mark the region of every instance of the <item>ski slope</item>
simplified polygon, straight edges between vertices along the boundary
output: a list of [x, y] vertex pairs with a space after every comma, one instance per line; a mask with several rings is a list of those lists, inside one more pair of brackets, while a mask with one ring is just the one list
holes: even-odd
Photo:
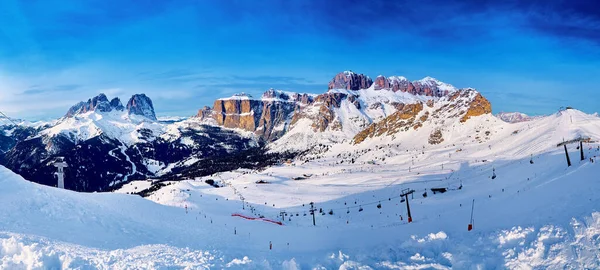
[[[509, 124], [489, 115], [477, 117], [462, 125], [446, 127], [443, 143], [434, 146], [426, 144], [427, 127], [414, 132], [398, 134], [394, 139], [387, 137], [374, 138], [357, 145], [347, 142], [333, 145], [329, 152], [308, 154], [315, 159], [307, 162], [300, 159], [289, 165], [274, 166], [262, 171], [239, 170], [186, 181], [172, 182], [147, 198], [125, 194], [147, 188], [148, 181], [131, 182], [115, 193], [77, 193], [34, 184], [0, 166], [0, 269], [58, 269], [62, 268], [139, 269], [470, 269], [516, 268], [521, 269], [592, 269], [600, 267], [600, 177], [600, 164], [588, 159], [600, 156], [598, 142], [584, 144], [585, 160], [580, 161], [576, 144], [567, 145], [573, 166], [567, 167], [563, 148], [555, 146], [562, 141], [580, 137], [600, 138], [600, 119], [575, 110], [567, 110], [550, 116], [522, 123]], [[407, 223], [406, 203], [398, 197], [404, 188], [416, 190], [409, 198], [413, 223]], [[473, 138], [476, 130], [489, 131], [489, 140], [481, 142]], [[249, 220], [232, 214], [283, 221], [283, 226], [259, 220]], [[467, 231], [474, 199], [474, 231]], [[224, 186], [216, 189], [204, 183], [209, 178]], [[309, 211], [311, 201], [316, 205], [315, 226]], [[431, 188], [448, 188], [446, 193], [432, 194]]]

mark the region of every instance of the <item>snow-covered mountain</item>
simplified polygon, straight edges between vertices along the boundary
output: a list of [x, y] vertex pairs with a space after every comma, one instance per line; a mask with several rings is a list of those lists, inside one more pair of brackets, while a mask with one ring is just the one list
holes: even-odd
[[[260, 148], [253, 135], [238, 132], [200, 123], [197, 118], [175, 122], [157, 122], [152, 102], [148, 97], [142, 94], [133, 96], [124, 107], [117, 97], [110, 101], [103, 93], [85, 102], [81, 102], [71, 107], [64, 117], [53, 123], [36, 128], [21, 126], [3, 126], [4, 131], [0, 133], [0, 148], [3, 152], [1, 160], [5, 166], [35, 182], [51, 185], [55, 185], [53, 161], [58, 157], [63, 157], [68, 164], [78, 164], [67, 169], [66, 176], [72, 180], [67, 184], [67, 188], [82, 191], [95, 191], [111, 189], [120, 184], [136, 179], [167, 177], [174, 175], [184, 168], [195, 168], [186, 175], [201, 175], [225, 169], [238, 164], [229, 159], [223, 159], [227, 154], [231, 157]], [[206, 164], [214, 158], [220, 160], [220, 164]]]
[[539, 118], [542, 116], [530, 116], [526, 114], [518, 112], [501, 112], [495, 115], [497, 116], [497, 117], [506, 122], [511, 123], [516, 123], [521, 122], [530, 121], [537, 118]]
[[154, 178], [170, 179], [199, 176], [240, 167], [257, 168], [280, 162], [284, 158], [320, 156], [334, 147], [370, 147], [374, 145], [403, 143], [410, 138], [417, 138], [416, 143], [426, 146], [443, 145], [457, 137], [483, 144], [488, 144], [498, 138], [493, 131], [499, 124], [499, 119], [491, 114], [491, 104], [480, 92], [470, 88], [461, 89], [429, 77], [414, 82], [400, 76], [378, 77], [373, 83], [368, 76], [347, 71], [334, 76], [327, 91], [321, 94], [296, 93], [271, 89], [258, 98], [243, 93], [226, 98], [217, 99], [212, 106], [200, 109], [195, 117], [174, 121], [157, 121], [152, 102], [148, 97], [142, 94], [132, 96], [124, 107], [117, 97], [110, 100], [103, 94], [72, 106], [62, 119], [47, 125], [16, 132], [7, 127], [0, 137], [2, 164], [34, 181], [50, 185], [54, 184], [52, 161], [57, 157], [64, 157], [69, 164], [84, 164], [68, 170], [68, 177], [75, 179], [68, 188], [87, 191], [106, 190], [135, 179]]
[[[491, 106], [487, 100], [473, 89], [460, 89], [430, 77], [411, 82], [404, 77], [398, 76], [384, 77], [379, 75], [374, 83], [368, 76], [350, 71], [345, 71], [336, 75], [329, 84], [329, 90], [321, 94], [294, 93], [271, 89], [258, 98], [243, 94], [216, 100], [212, 108], [206, 106], [198, 112], [197, 117], [203, 121], [229, 128], [235, 128], [255, 133], [260, 138], [271, 143], [271, 148], [279, 151], [294, 150], [306, 150], [317, 144], [331, 141], [338, 142], [351, 139], [360, 132], [372, 125], [403, 110], [404, 107], [419, 106], [421, 113], [422, 107], [435, 108], [435, 111], [425, 110], [417, 122], [422, 125], [430, 114], [435, 114], [432, 118], [451, 117], [459, 119], [468, 113], [474, 116], [491, 112]], [[482, 102], [484, 108], [476, 112], [475, 107]], [[474, 106], [471, 111], [470, 105]]]
[[109, 101], [105, 94], [100, 94], [97, 96], [92, 98], [85, 102], [80, 102], [72, 106], [64, 117], [71, 118], [77, 115], [93, 111], [98, 112], [127, 111], [127, 115], [136, 115], [145, 117], [150, 120], [157, 121], [156, 117], [151, 99], [144, 94], [134, 94], [129, 100], [126, 107], [124, 107], [119, 98], [116, 97]]
[[[570, 109], [524, 123], [507, 123], [490, 114], [475, 116], [462, 123], [457, 117], [443, 131], [443, 142], [428, 144], [428, 124], [391, 136], [375, 136], [360, 142], [330, 143], [327, 151], [303, 156], [285, 165], [270, 166], [263, 170], [233, 170], [192, 180], [179, 179], [158, 184], [148, 181], [134, 181], [113, 193], [80, 193], [52, 188], [31, 183], [0, 166], [0, 268], [13, 269], [41, 268], [56, 269], [86, 268], [101, 269], [157, 268], [240, 269], [550, 269], [598, 269], [600, 265], [598, 250], [600, 243], [599, 182], [596, 177], [600, 171], [600, 118]], [[566, 145], [573, 165], [567, 167], [564, 148], [556, 143], [577, 138], [591, 138], [581, 149], [575, 144]], [[127, 195], [149, 187], [153, 190], [145, 198]], [[207, 180], [220, 181], [222, 188], [206, 185]], [[407, 222], [409, 201], [412, 222]], [[405, 191], [414, 191], [410, 196], [400, 197]], [[579, 160], [580, 150], [585, 154], [585, 160]], [[314, 218], [311, 214], [311, 205], [316, 208]], [[481, 137], [490, 137], [483, 143]]]

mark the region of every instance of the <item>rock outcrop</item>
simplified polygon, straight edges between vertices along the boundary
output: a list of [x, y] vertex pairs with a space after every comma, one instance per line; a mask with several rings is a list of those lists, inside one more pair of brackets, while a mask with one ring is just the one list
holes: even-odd
[[64, 117], [72, 117], [78, 114], [86, 113], [92, 111], [105, 112], [109, 112], [113, 110], [123, 110], [123, 106], [118, 98], [114, 98], [110, 103], [105, 94], [102, 93], [97, 96], [92, 98], [85, 102], [80, 102], [70, 108]]
[[229, 98], [220, 99], [215, 102], [212, 109], [204, 108], [198, 112], [197, 117], [203, 120], [210, 117], [215, 120], [217, 124], [229, 128], [237, 128], [252, 132], [261, 138], [266, 141], [272, 141], [282, 136], [288, 129], [295, 115], [304, 107], [311, 104], [315, 101], [314, 95], [295, 93], [289, 93], [282, 91], [271, 89], [263, 94], [260, 99], [256, 99], [249, 95], [243, 94], [235, 95]]
[[136, 115], [143, 116], [151, 120], [157, 121], [154, 109], [153, 104], [151, 99], [144, 94], [134, 94], [129, 100], [126, 107], [129, 115]]
[[212, 118], [213, 111], [211, 107], [207, 106], [205, 106], [199, 110], [196, 116], [198, 118], [202, 121], [207, 119]]
[[479, 93], [477, 93], [474, 99], [469, 103], [467, 112], [465, 114], [461, 119], [460, 122], [465, 122], [471, 118], [472, 117], [478, 116], [486, 114], [490, 114], [492, 111], [491, 103]]
[[229, 128], [237, 128], [249, 131], [255, 131], [258, 125], [263, 104], [260, 100], [252, 99], [252, 97], [248, 95], [237, 95], [230, 98], [220, 99], [216, 100], [213, 107], [213, 116], [219, 125]]
[[370, 87], [373, 83], [372, 79], [366, 75], [360, 74], [355, 73], [351, 71], [345, 71], [340, 73], [339, 73], [330, 81], [328, 85], [328, 89], [337, 89], [356, 90], [365, 89]]
[[387, 78], [380, 75], [375, 80], [372, 87], [376, 90], [389, 90], [395, 92], [406, 92], [415, 95], [420, 95], [436, 97], [441, 97], [446, 96], [456, 91], [457, 89], [451, 85], [442, 82], [434, 78], [429, 77], [416, 81], [410, 82], [405, 77], [399, 76], [392, 76]]
[[372, 124], [368, 127], [354, 136], [353, 140], [355, 144], [361, 143], [368, 138], [376, 137], [384, 135], [393, 135], [402, 131], [407, 131], [411, 128], [418, 129], [422, 124], [416, 120], [418, 115], [423, 109], [423, 103], [416, 103], [414, 104], [400, 104], [398, 111], [378, 122]]
[[[318, 114], [312, 119], [313, 121], [312, 127], [314, 131], [321, 132], [325, 131], [329, 127], [334, 123], [336, 119], [336, 115], [334, 111], [335, 108], [340, 108], [341, 102], [349, 96], [343, 93], [329, 93], [322, 94], [316, 97], [315, 102], [318, 106]], [[337, 130], [341, 128], [341, 125], [337, 125], [333, 128]]]

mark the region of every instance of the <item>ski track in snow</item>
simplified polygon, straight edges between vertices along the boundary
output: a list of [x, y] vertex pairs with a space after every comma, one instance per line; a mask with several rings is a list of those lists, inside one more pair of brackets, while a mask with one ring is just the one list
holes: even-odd
[[130, 158], [126, 153], [126, 149], [127, 149], [124, 143], [121, 142], [121, 144], [119, 147], [119, 148], [121, 152], [125, 157], [127, 161], [128, 162], [130, 163], [132, 168], [130, 173], [125, 175], [123, 179], [123, 182], [127, 182], [129, 177], [132, 175], [134, 175], [137, 171], [136, 165], [132, 162]]

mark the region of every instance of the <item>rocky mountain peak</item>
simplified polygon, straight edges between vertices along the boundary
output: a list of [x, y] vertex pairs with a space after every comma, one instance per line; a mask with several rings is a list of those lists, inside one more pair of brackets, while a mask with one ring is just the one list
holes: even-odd
[[526, 114], [518, 112], [501, 112], [495, 115], [499, 118], [502, 120], [508, 123], [515, 123], [529, 121], [533, 120], [537, 117], [532, 117]]
[[124, 107], [120, 99], [116, 97], [110, 101], [110, 106], [115, 109], [120, 111], [124, 110]]
[[271, 88], [265, 92], [263, 94], [261, 98], [264, 99], [277, 99], [284, 100], [286, 101], [290, 99], [290, 96], [283, 91], [277, 90]]
[[153, 104], [151, 99], [144, 94], [134, 94], [129, 100], [126, 107], [129, 115], [135, 114], [133, 115], [139, 115], [155, 121], [157, 120], [154, 109]]
[[419, 80], [411, 82], [406, 78], [402, 76], [393, 76], [387, 77], [380, 75], [375, 80], [373, 84], [373, 90], [389, 90], [395, 92], [406, 92], [415, 95], [431, 96], [436, 97], [441, 97], [449, 95], [449, 94], [457, 91], [458, 89], [451, 85], [440, 81], [434, 78], [429, 76]]
[[72, 106], [68, 111], [64, 117], [72, 117], [76, 115], [86, 113], [91, 111], [104, 112], [109, 112], [113, 110], [123, 110], [124, 108], [119, 99], [115, 98], [109, 102], [109, 101], [105, 94], [102, 93], [90, 99], [85, 102], [80, 102]]
[[442, 96], [446, 96], [458, 90], [457, 88], [449, 84], [440, 81], [432, 77], [428, 76], [418, 81], [414, 81], [413, 84], [418, 90], [417, 92], [422, 95], [442, 97]]
[[369, 88], [373, 84], [373, 80], [369, 77], [363, 74], [358, 74], [351, 71], [346, 71], [338, 73], [328, 84], [328, 89], [340, 89], [355, 90], [359, 90]]

